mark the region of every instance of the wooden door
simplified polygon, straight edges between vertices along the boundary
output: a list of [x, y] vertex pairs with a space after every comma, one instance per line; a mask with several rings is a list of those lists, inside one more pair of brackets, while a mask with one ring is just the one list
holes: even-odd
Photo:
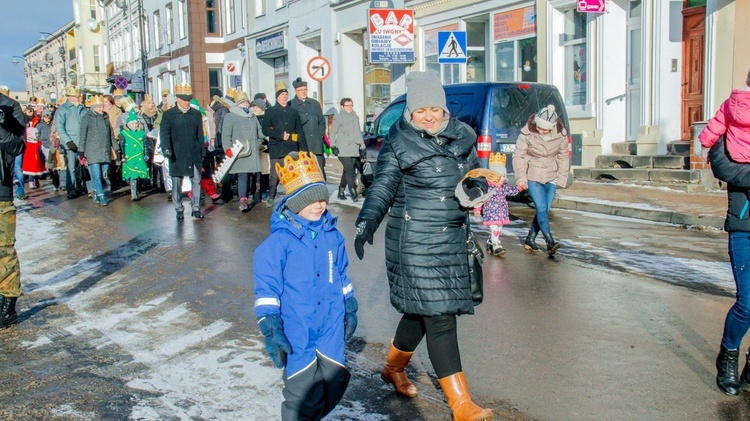
[[704, 101], [704, 62], [705, 40], [705, 6], [683, 9], [682, 78], [682, 88], [681, 131], [683, 140], [692, 140], [692, 123], [696, 121], [702, 121], [704, 117], [703, 107]]

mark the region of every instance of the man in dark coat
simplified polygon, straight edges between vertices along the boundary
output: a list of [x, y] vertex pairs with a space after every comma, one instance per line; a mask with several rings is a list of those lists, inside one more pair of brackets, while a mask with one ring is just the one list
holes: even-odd
[[283, 165], [283, 158], [289, 153], [294, 151], [307, 150], [305, 139], [299, 114], [288, 102], [288, 91], [282, 82], [276, 86], [276, 104], [267, 110], [262, 123], [262, 128], [264, 135], [269, 137], [268, 144], [268, 150], [270, 157], [270, 173], [268, 197], [266, 203], [269, 208], [273, 206], [279, 179], [275, 169], [275, 164]]
[[182, 192], [181, 188], [184, 177], [189, 177], [192, 184], [191, 189], [191, 197], [192, 217], [200, 219], [204, 217], [200, 210], [200, 186], [202, 163], [204, 149], [203, 144], [204, 132], [203, 134], [202, 114], [190, 106], [190, 99], [192, 99], [192, 87], [186, 83], [176, 85], [177, 106], [169, 109], [163, 113], [160, 129], [160, 138], [162, 151], [165, 158], [169, 160], [169, 172], [172, 179], [172, 196], [178, 221], [184, 219], [184, 209], [182, 203]]
[[4, 93], [0, 93], [0, 328], [5, 328], [17, 322], [17, 314], [15, 308], [16, 300], [21, 294], [20, 267], [17, 254], [15, 249], [16, 209], [13, 204], [13, 169], [15, 158], [23, 153], [25, 144], [25, 129], [28, 119], [19, 104]]
[[291, 106], [299, 113], [307, 146], [307, 150], [315, 154], [324, 177], [326, 179], [325, 166], [325, 159], [323, 151], [324, 143], [324, 138], [326, 131], [326, 122], [322, 112], [321, 104], [317, 100], [308, 97], [308, 93], [307, 82], [298, 77], [293, 83], [295, 91], [295, 96], [291, 101]]

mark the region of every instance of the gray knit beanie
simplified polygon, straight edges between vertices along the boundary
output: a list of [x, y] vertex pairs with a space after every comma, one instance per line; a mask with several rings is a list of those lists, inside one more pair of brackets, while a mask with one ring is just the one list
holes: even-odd
[[329, 198], [329, 193], [325, 183], [312, 183], [307, 185], [306, 185], [289, 197], [286, 201], [286, 206], [293, 212], [298, 214], [303, 209], [310, 204], [315, 202], [322, 201], [328, 202]]
[[555, 106], [551, 104], [538, 111], [534, 119], [534, 123], [535, 123], [537, 127], [546, 130], [552, 130], [556, 127], [558, 116], [555, 110]]
[[433, 71], [416, 71], [409, 73], [406, 77], [406, 88], [407, 92], [406, 99], [406, 106], [408, 114], [420, 108], [435, 107], [441, 108], [447, 113], [449, 113], [446, 102], [446, 96], [438, 73]]

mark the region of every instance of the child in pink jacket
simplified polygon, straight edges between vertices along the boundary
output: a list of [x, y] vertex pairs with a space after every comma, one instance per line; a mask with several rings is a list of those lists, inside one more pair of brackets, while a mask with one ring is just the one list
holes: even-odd
[[704, 130], [699, 134], [699, 141], [703, 147], [709, 148], [715, 144], [722, 135], [726, 134], [726, 149], [733, 161], [744, 163], [750, 163], [750, 73], [749, 71], [745, 87], [733, 90], [728, 99], [721, 105], [716, 114], [708, 123]]

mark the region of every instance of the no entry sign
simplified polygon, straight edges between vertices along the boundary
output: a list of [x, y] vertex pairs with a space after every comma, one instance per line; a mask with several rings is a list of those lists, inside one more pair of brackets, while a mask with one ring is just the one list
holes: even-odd
[[307, 72], [310, 78], [319, 82], [325, 80], [329, 75], [331, 71], [331, 66], [327, 59], [321, 56], [316, 56], [309, 60], [307, 67]]

